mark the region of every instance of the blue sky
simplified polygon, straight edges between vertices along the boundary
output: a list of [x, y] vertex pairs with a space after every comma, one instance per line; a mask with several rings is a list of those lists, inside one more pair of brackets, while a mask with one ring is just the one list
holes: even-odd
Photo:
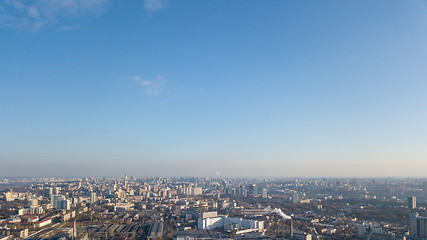
[[224, 176], [253, 176], [286, 177], [290, 176], [363, 177], [378, 176], [427, 177], [427, 1], [275, 1], [139, 0], [119, 1], [99, 0], [29, 1], [7, 0], [0, 4], [0, 176], [114, 176], [127, 174], [131, 176], [213, 176], [217, 170]]

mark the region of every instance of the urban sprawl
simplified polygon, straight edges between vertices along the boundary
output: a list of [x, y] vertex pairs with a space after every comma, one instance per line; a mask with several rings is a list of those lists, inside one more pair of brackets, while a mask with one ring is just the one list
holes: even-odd
[[245, 179], [216, 177], [206, 178], [180, 177], [171, 178], [161, 177], [138, 178], [125, 176], [116, 178], [86, 177], [64, 178], [0, 178], [0, 240], [19, 239], [170, 239], [184, 240], [205, 239], [293, 239], [301, 240], [322, 239], [404, 239], [427, 240], [427, 179], [415, 178], [394, 179], [390, 178], [372, 178], [342, 179], [322, 178], [314, 179], [294, 178], [272, 179]]

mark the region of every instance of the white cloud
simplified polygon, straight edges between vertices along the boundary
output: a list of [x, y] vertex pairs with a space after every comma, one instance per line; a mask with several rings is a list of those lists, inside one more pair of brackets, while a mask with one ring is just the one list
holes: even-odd
[[146, 86], [150, 86], [154, 85], [154, 82], [150, 81], [143, 81], [142, 80], [141, 85]]
[[70, 18], [82, 16], [90, 14], [99, 14], [106, 7], [108, 0], [2, 0], [0, 3], [0, 27], [11, 27], [25, 30], [36, 31], [48, 25], [53, 25], [59, 23], [61, 18], [66, 17]]
[[132, 79], [136, 81], [142, 80], [140, 79], [142, 78], [138, 75], [139, 76], [134, 76]]
[[144, 6], [147, 11], [156, 11], [161, 10], [164, 6], [163, 0], [144, 0]]
[[153, 79], [155, 80], [147, 80], [142, 78], [142, 77], [138, 75], [131, 78], [144, 88], [144, 92], [150, 95], [158, 95], [162, 93], [165, 82], [165, 75], [158, 75]]

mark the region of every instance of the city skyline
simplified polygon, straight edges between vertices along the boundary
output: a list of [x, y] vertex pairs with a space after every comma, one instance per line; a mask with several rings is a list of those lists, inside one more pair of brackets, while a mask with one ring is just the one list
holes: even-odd
[[34, 1], [3, 1], [0, 6], [0, 176], [155, 176], [215, 176], [217, 170], [225, 177], [427, 177], [427, 113], [426, 109], [427, 99], [427, 44], [427, 5], [425, 1], [230, 1], [176, 1], [166, 0], [124, 1], [96, 0]]

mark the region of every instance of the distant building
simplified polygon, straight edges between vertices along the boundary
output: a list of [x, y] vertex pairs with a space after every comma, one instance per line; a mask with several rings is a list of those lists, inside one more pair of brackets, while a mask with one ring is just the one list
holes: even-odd
[[26, 214], [29, 213], [29, 209], [27, 208], [21, 208], [23, 209], [19, 209], [17, 212], [18, 215], [21, 216]]
[[185, 195], [192, 195], [193, 194], [193, 190], [192, 186], [189, 186], [185, 188]]
[[152, 240], [163, 239], [164, 223], [153, 223], [150, 228], [150, 231], [148, 235], [148, 240]]
[[264, 188], [263, 187], [262, 192], [261, 194], [262, 198], [267, 198], [268, 197], [267, 193], [268, 195], [267, 190], [268, 189]]
[[365, 238], [367, 228], [366, 227], [364, 224], [358, 224], [357, 227], [357, 236], [360, 240], [360, 238]]
[[200, 214], [201, 218], [210, 218], [217, 217], [218, 215], [216, 211], [211, 211], [213, 212], [204, 212]]
[[252, 216], [262, 216], [267, 214], [268, 212], [264, 211], [266, 210], [262, 208], [245, 208], [241, 210], [241, 211], [243, 215]]
[[291, 197], [292, 204], [293, 203], [298, 203], [298, 193], [295, 191], [293, 191]]
[[52, 207], [55, 209], [64, 209], [69, 210], [70, 208], [70, 200], [66, 199], [65, 196], [61, 195], [52, 195], [51, 200]]
[[45, 188], [44, 191], [44, 196], [47, 198], [51, 198], [51, 197], [53, 194], [53, 188], [51, 187], [47, 188]]
[[41, 207], [32, 207], [29, 209], [31, 214], [42, 214], [44, 213], [44, 209]]
[[410, 239], [417, 240], [427, 240], [427, 217], [422, 217], [417, 213], [415, 212], [410, 214], [410, 236], [409, 234]]
[[218, 216], [220, 217], [206, 218], [200, 218], [198, 221], [198, 229], [200, 230], [205, 229], [209, 230], [214, 229], [222, 229], [226, 230], [237, 229], [253, 229], [260, 232], [264, 230], [264, 221], [253, 220], [249, 220], [238, 218], [230, 218], [226, 216]]
[[255, 184], [254, 184], [250, 186], [250, 188], [252, 191], [252, 196], [257, 197], [259, 193], [258, 190], [258, 186]]
[[203, 191], [201, 187], [195, 187], [193, 190], [193, 195], [196, 195], [194, 196], [198, 195], [202, 195], [202, 191]]
[[411, 209], [416, 209], [416, 197], [414, 196], [408, 196], [407, 200], [408, 208]]
[[36, 227], [39, 228], [46, 226], [52, 223], [52, 222], [51, 218], [46, 218], [42, 220], [37, 223], [36, 222]]
[[28, 206], [30, 207], [34, 207], [38, 206], [38, 199], [36, 198], [32, 198], [28, 200]]
[[97, 200], [97, 196], [96, 192], [91, 192], [90, 199], [90, 203], [92, 204], [96, 202]]

